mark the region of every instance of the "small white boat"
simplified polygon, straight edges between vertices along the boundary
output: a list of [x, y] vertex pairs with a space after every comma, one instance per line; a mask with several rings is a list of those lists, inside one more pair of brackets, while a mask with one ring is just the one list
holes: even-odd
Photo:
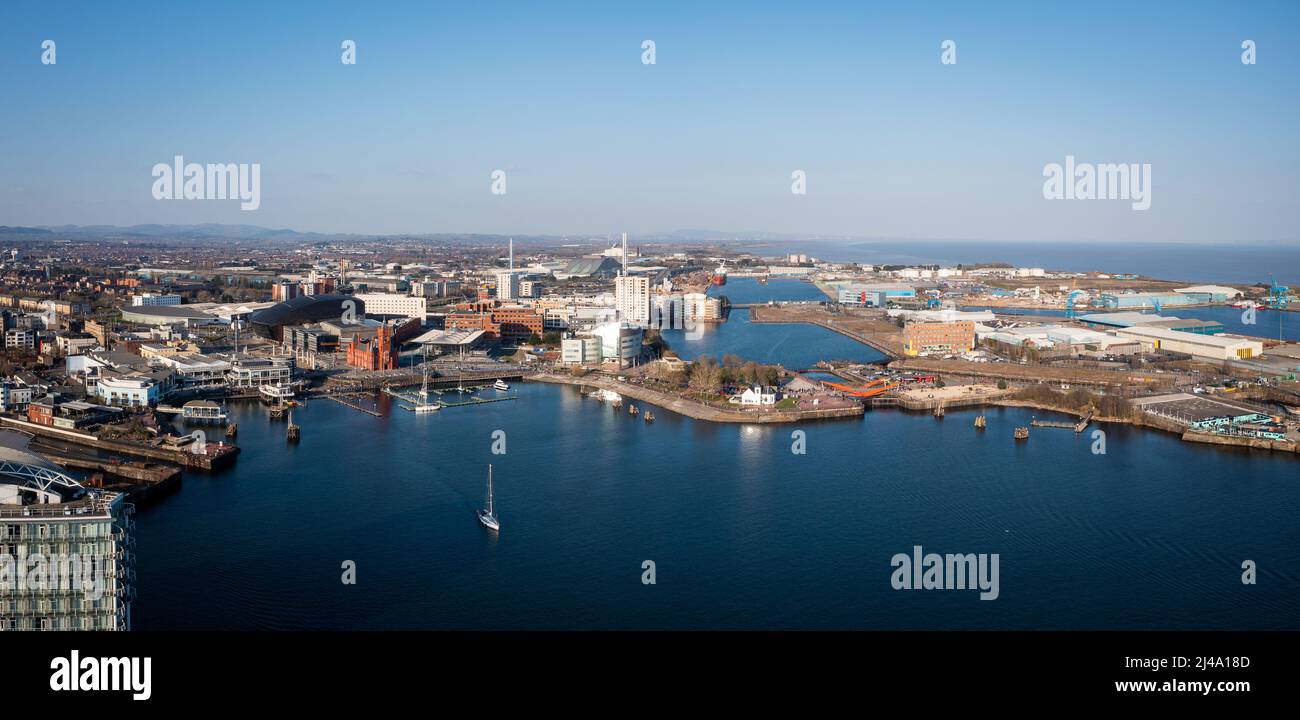
[[492, 482], [492, 467], [489, 463], [488, 469], [487, 492], [486, 509], [477, 511], [479, 521], [490, 530], [495, 532], [499, 532], [500, 524], [498, 519], [495, 514], [493, 499]]
[[440, 405], [436, 403], [423, 402], [414, 406], [414, 412], [417, 414], [428, 414], [436, 412], [440, 410]]
[[509, 390], [510, 386], [502, 379], [497, 379], [493, 386], [495, 390], [504, 392]]

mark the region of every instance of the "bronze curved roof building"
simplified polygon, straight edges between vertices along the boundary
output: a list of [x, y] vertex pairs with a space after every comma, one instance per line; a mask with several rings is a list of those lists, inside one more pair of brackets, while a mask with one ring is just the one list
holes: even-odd
[[300, 296], [253, 313], [250, 317], [250, 322], [253, 332], [261, 336], [279, 341], [283, 340], [283, 328], [287, 326], [301, 325], [328, 320], [342, 320], [346, 312], [356, 319], [364, 318], [365, 311], [364, 302], [350, 295], [338, 294]]

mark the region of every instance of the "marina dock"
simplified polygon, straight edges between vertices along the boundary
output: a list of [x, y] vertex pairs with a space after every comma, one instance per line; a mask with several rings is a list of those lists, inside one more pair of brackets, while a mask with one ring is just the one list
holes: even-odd
[[1087, 416], [1075, 422], [1055, 421], [1039, 420], [1035, 418], [1031, 420], [1031, 425], [1038, 427], [1072, 429], [1077, 433], [1083, 432], [1091, 422], [1094, 414], [1090, 413]]
[[354, 402], [349, 401], [345, 395], [330, 394], [324, 396], [344, 406], [357, 410], [375, 417], [382, 417], [382, 414], [376, 410], [364, 407]]
[[230, 443], [208, 441], [203, 452], [193, 452], [186, 446], [151, 445], [101, 438], [93, 434], [51, 427], [13, 418], [0, 418], [0, 423], [25, 431], [42, 438], [93, 448], [115, 455], [164, 461], [181, 467], [210, 471], [223, 467], [234, 462], [240, 451], [238, 447]]
[[468, 395], [473, 392], [487, 388], [492, 386], [477, 386], [470, 388], [463, 388], [463, 393], [456, 393], [457, 388], [445, 389], [430, 389], [430, 393], [436, 396], [436, 399], [423, 399], [415, 392], [398, 390], [391, 387], [383, 387], [382, 392], [403, 402], [398, 406], [404, 409], [414, 411], [416, 406], [426, 402], [437, 405], [441, 408], [462, 407], [516, 400], [518, 396], [492, 397], [486, 398], [471, 396], [464, 400], [449, 402], [442, 399], [444, 395], [453, 394]]

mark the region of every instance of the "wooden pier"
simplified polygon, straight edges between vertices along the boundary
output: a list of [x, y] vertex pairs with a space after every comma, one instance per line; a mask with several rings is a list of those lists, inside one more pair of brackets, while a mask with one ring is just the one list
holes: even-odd
[[336, 395], [327, 395], [328, 398], [343, 405], [376, 417], [382, 417], [382, 414], [376, 410], [364, 407], [348, 400], [344, 396]]
[[458, 407], [509, 401], [517, 399], [516, 395], [498, 398], [471, 398], [465, 401], [448, 403], [442, 402], [438, 403], [443, 407]]
[[1054, 428], [1072, 429], [1077, 433], [1083, 432], [1091, 422], [1094, 415], [1090, 412], [1087, 416], [1076, 422], [1054, 421], [1031, 419], [1031, 426]]

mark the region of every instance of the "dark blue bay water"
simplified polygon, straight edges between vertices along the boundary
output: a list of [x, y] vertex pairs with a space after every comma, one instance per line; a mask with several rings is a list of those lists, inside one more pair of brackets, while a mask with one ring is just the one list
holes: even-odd
[[829, 330], [803, 324], [784, 324], [750, 323], [748, 309], [732, 310], [727, 322], [715, 325], [705, 325], [699, 338], [688, 339], [684, 330], [664, 330], [663, 336], [673, 350], [683, 359], [694, 359], [702, 355], [711, 355], [718, 359], [726, 352], [763, 363], [780, 363], [791, 369], [805, 369], [820, 360], [844, 360], [866, 363], [883, 361], [886, 356], [873, 349]]
[[[134, 610], [137, 628], [1013, 628], [1300, 627], [1299, 490], [1296, 458], [1186, 444], [1173, 435], [1108, 426], [1108, 454], [1091, 455], [1090, 440], [1068, 431], [1038, 429], [1027, 443], [1013, 442], [1011, 429], [1029, 420], [1029, 411], [991, 411], [988, 431], [974, 432], [971, 412], [950, 412], [945, 420], [878, 410], [860, 420], [806, 424], [808, 454], [791, 454], [791, 427], [747, 427], [696, 422], [661, 410], [652, 426], [584, 398], [574, 388], [524, 384], [518, 401], [418, 416], [398, 409], [378, 419], [327, 401], [314, 401], [296, 417], [305, 430], [300, 445], [286, 446], [282, 429], [253, 404], [235, 407], [244, 452], [235, 467], [212, 476], [189, 474], [179, 492], [138, 515], [139, 598]], [[890, 557], [917, 544], [936, 552], [1000, 553], [1000, 599], [981, 602], [973, 592], [895, 591], [889, 586]], [[495, 464], [502, 533], [494, 539], [475, 520], [488, 462]], [[1259, 585], [1242, 586], [1239, 565], [1247, 558], [1259, 563]], [[345, 587], [339, 580], [344, 559], [357, 562], [358, 583]], [[657, 562], [657, 585], [641, 585], [641, 562]], [[490, 454], [491, 433], [507, 432], [507, 455]]]
[[[1029, 442], [1014, 442], [1012, 427], [1029, 424], [1030, 410], [994, 409], [985, 432], [972, 429], [973, 411], [950, 411], [945, 420], [880, 410], [855, 420], [767, 428], [697, 422], [660, 409], [651, 426], [582, 397], [574, 387], [519, 384], [518, 400], [421, 416], [380, 403], [388, 413], [379, 419], [322, 399], [295, 414], [304, 436], [292, 446], [257, 404], [233, 405], [243, 453], [234, 467], [213, 475], [188, 474], [180, 491], [138, 515], [139, 593], [133, 616], [139, 629], [442, 628], [1300, 628], [1300, 465], [1295, 457], [1182, 443], [1175, 435], [1107, 425], [1107, 454], [1092, 455], [1090, 438], [1065, 430], [1035, 429]], [[752, 324], [739, 313], [698, 341], [670, 340], [684, 354], [730, 352], [795, 368], [823, 356], [871, 359], [876, 353], [821, 328]], [[982, 602], [974, 591], [895, 591], [890, 587], [891, 557], [918, 545], [937, 553], [1000, 553], [999, 599]], [[501, 535], [493, 538], [476, 522], [488, 462], [495, 464]], [[1259, 584], [1242, 586], [1240, 564], [1249, 558], [1259, 566]], [[357, 563], [357, 585], [340, 583], [342, 561]], [[795, 428], [807, 433], [807, 454], [790, 452]], [[657, 585], [640, 583], [645, 559], [657, 564]], [[492, 434], [506, 431], [506, 455], [491, 454]], [[738, 281], [725, 287], [739, 297], [746, 285]]]
[[[763, 363], [780, 363], [791, 369], [805, 369], [820, 360], [847, 360], [866, 363], [883, 361], [886, 357], [874, 349], [823, 328], [802, 324], [771, 324], [750, 322], [748, 308], [731, 310], [727, 323], [703, 326], [700, 337], [688, 339], [684, 330], [664, 330], [663, 336], [673, 350], [683, 359], [693, 359], [705, 354], [720, 359], [723, 354], [730, 353]], [[766, 285], [749, 278], [735, 278], [728, 281], [727, 285], [710, 289], [711, 294], [727, 296], [733, 303], [763, 303], [769, 300], [788, 301], [823, 301], [827, 297], [812, 284], [799, 280], [774, 278]]]
[[764, 303], [770, 300], [781, 301], [800, 301], [823, 302], [828, 300], [827, 296], [813, 284], [799, 279], [773, 277], [765, 285], [752, 278], [733, 278], [729, 279], [726, 285], [710, 287], [709, 294], [729, 297], [732, 303], [743, 304]]

